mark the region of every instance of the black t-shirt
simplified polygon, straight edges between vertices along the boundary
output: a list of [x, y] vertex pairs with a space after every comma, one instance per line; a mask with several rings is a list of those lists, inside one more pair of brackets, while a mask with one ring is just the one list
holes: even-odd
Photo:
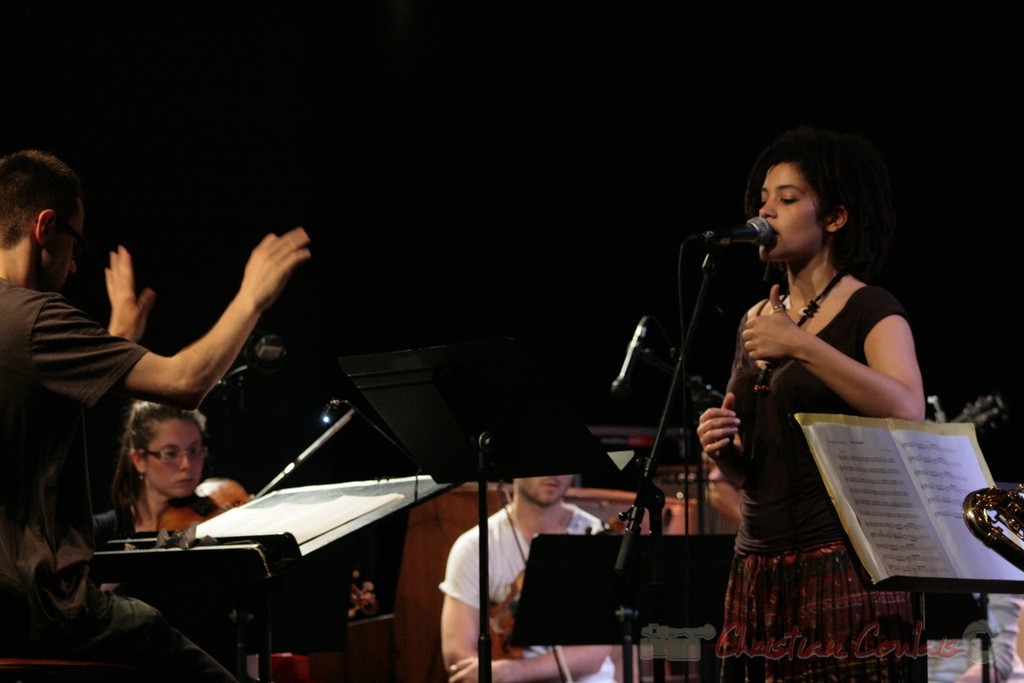
[[91, 593], [94, 600], [97, 588], [88, 580], [88, 564], [93, 554], [94, 535], [84, 427], [84, 410], [93, 406], [146, 352], [142, 346], [112, 335], [57, 293], [28, 290], [0, 278], [0, 464], [0, 605], [11, 610], [12, 618], [3, 617], [3, 636], [18, 639], [39, 637], [46, 630], [82, 615]]
[[[739, 335], [745, 327], [745, 316], [737, 333], [737, 344], [728, 390], [736, 394], [735, 410], [741, 421], [740, 427], [749, 473], [741, 495], [741, 522], [736, 541], [736, 551], [743, 553], [773, 553], [841, 539], [842, 535], [833, 507], [806, 441], [792, 416], [799, 412], [845, 414], [857, 414], [851, 407], [799, 362], [787, 361], [778, 364], [771, 376], [769, 394], [759, 398], [753, 390], [759, 369], [746, 352]], [[866, 286], [854, 291], [844, 306], [817, 336], [853, 359], [865, 363], [864, 342], [868, 334], [882, 319], [892, 315], [907, 316], [902, 306], [891, 294], [882, 288]]]

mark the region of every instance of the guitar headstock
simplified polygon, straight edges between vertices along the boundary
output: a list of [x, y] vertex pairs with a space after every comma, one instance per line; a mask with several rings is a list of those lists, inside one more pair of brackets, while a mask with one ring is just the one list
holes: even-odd
[[1009, 407], [1000, 392], [996, 391], [985, 395], [981, 396], [974, 401], [966, 405], [959, 415], [949, 421], [956, 423], [973, 423], [979, 432], [989, 428], [996, 428], [998, 424], [1009, 420]]

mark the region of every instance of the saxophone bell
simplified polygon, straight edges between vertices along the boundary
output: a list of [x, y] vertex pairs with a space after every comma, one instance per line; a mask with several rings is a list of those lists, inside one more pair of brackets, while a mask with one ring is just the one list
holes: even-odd
[[963, 504], [964, 520], [968, 527], [977, 538], [1019, 569], [1024, 571], [1024, 484], [1020, 484], [1010, 491], [993, 487], [978, 490], [966, 495]]

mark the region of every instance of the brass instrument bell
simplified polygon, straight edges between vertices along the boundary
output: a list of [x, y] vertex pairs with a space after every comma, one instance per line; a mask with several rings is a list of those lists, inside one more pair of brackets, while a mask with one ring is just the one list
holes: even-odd
[[964, 520], [974, 535], [1016, 567], [1024, 572], [1024, 483], [1011, 490], [1006, 490], [993, 487], [978, 490], [966, 495], [963, 504]]

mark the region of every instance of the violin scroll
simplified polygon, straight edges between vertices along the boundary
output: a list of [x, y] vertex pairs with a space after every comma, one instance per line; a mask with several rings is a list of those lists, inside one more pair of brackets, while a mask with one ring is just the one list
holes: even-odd
[[248, 493], [240, 483], [232, 479], [215, 477], [206, 479], [199, 484], [194, 491], [197, 496], [208, 498], [216, 504], [219, 509], [218, 513], [244, 504], [252, 500], [252, 494]]

